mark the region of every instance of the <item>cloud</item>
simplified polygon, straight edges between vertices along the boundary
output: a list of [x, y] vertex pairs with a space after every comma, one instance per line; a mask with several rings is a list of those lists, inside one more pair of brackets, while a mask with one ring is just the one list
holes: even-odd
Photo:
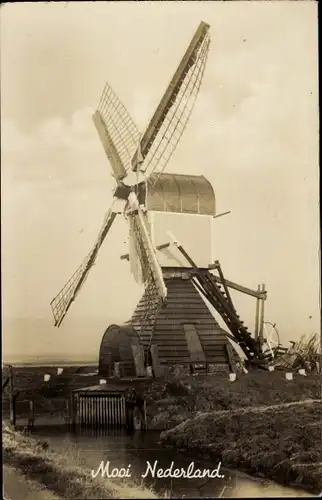
[[22, 131], [15, 123], [4, 121], [2, 128], [3, 142], [2, 152], [4, 184], [8, 182], [20, 184], [27, 182], [32, 183], [34, 188], [41, 186], [48, 188], [59, 185], [64, 186], [69, 185], [78, 189], [82, 184], [87, 187], [105, 181], [108, 189], [112, 187], [112, 180], [110, 174], [109, 166], [92, 121], [92, 109], [85, 108], [75, 112], [69, 120], [58, 117], [53, 117], [45, 121], [28, 133]]

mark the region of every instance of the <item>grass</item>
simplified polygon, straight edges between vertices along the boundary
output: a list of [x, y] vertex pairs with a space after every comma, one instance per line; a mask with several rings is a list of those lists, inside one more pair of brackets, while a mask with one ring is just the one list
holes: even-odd
[[302, 335], [298, 342], [293, 343], [294, 345], [284, 354], [276, 358], [275, 365], [287, 369], [295, 370], [299, 368], [305, 368], [308, 373], [314, 373], [321, 374], [321, 346], [317, 333], [309, 335]]
[[188, 419], [192, 418], [198, 411], [233, 410], [250, 406], [273, 405], [310, 399], [319, 399], [321, 395], [321, 382], [318, 374], [305, 377], [295, 374], [293, 381], [287, 381], [283, 372], [254, 372], [247, 374], [239, 374], [236, 381], [232, 383], [224, 376], [218, 375], [203, 377], [190, 377], [180, 380], [155, 381], [146, 388], [145, 392], [147, 401], [149, 428], [164, 430], [169, 429]]
[[162, 444], [175, 446], [181, 450], [192, 452], [205, 458], [221, 461], [225, 467], [242, 470], [254, 475], [264, 476], [284, 485], [300, 487], [313, 493], [319, 493], [322, 489], [321, 479], [322, 474], [321, 436], [322, 401], [313, 399], [267, 406], [253, 406], [231, 410], [211, 411], [201, 412], [175, 427], [161, 434]]
[[8, 465], [3, 465], [3, 483], [5, 486], [5, 490], [3, 496], [3, 500], [10, 500], [14, 498], [29, 500], [60, 500], [59, 497], [45, 488], [39, 483], [26, 478], [19, 470]]
[[308, 371], [316, 371], [320, 372], [320, 368], [321, 348], [318, 338], [317, 334], [309, 335], [303, 335], [300, 339], [294, 346], [294, 350], [296, 354], [300, 359], [304, 361], [304, 365]]
[[123, 482], [119, 482], [108, 479], [99, 478], [91, 479], [91, 470], [84, 467], [80, 467], [68, 462], [68, 458], [62, 455], [49, 450], [46, 443], [38, 441], [31, 437], [22, 434], [14, 430], [6, 424], [3, 424], [3, 453], [4, 463], [18, 469], [30, 479], [36, 481], [50, 491], [62, 498], [83, 500], [110, 498], [157, 498], [153, 491], [145, 487]]

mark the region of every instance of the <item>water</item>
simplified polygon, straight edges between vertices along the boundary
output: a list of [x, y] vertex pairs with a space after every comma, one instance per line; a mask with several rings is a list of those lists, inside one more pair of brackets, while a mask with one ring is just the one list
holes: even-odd
[[131, 479], [138, 483], [142, 483], [153, 488], [159, 494], [166, 493], [174, 497], [198, 497], [202, 498], [211, 497], [280, 497], [313, 496], [308, 493], [291, 488], [287, 488], [268, 481], [259, 480], [237, 472], [220, 468], [219, 473], [225, 477], [207, 478], [153, 478], [150, 473], [146, 478], [141, 478], [146, 471], [148, 462], [152, 465], [157, 461], [157, 469], [167, 469], [174, 461], [174, 467], [187, 470], [190, 463], [194, 461], [195, 468], [212, 470], [219, 465], [203, 460], [199, 460], [185, 454], [181, 454], [175, 449], [162, 447], [159, 441], [159, 432], [149, 431], [145, 433], [138, 432], [131, 434], [127, 434], [122, 431], [111, 431], [99, 435], [91, 431], [79, 431], [74, 433], [64, 426], [43, 426], [34, 431], [37, 437], [48, 442], [52, 450], [66, 453], [73, 463], [97, 471], [101, 462], [110, 462], [110, 468], [127, 468], [130, 464]]

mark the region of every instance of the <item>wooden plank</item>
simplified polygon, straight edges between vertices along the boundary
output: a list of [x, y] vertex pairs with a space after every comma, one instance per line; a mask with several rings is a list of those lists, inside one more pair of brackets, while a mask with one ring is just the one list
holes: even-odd
[[194, 316], [197, 318], [202, 317], [207, 318], [210, 316], [210, 312], [204, 308], [202, 307], [197, 307], [193, 305], [189, 304], [185, 305], [181, 304], [180, 306], [170, 306], [165, 309], [162, 311], [163, 315], [167, 317], [170, 316], [175, 315], [179, 317], [180, 316], [184, 318], [185, 318], [186, 315]]
[[[227, 358], [226, 352], [224, 348], [220, 350], [211, 350], [205, 349], [204, 353], [205, 351], [206, 356], [215, 356], [223, 357]], [[226, 358], [226, 362], [227, 364], [227, 360]]]
[[152, 344], [150, 349], [152, 362], [152, 366], [154, 377], [157, 377], [155, 378], [162, 376], [163, 372], [163, 370], [160, 364], [158, 349], [158, 347], [156, 344]]
[[226, 337], [216, 337], [215, 335], [212, 337], [200, 337], [200, 342], [201, 340], [202, 345], [208, 348], [214, 347], [223, 346], [227, 343], [227, 341]]
[[[211, 329], [213, 330], [203, 331], [202, 331], [199, 333], [200, 337], [201, 337], [206, 340], [209, 339], [216, 338], [222, 340], [222, 339], [226, 339], [227, 341], [227, 335], [222, 330], [215, 328]], [[203, 326], [199, 324], [198, 327], [198, 329]]]
[[205, 306], [198, 301], [194, 299], [188, 299], [184, 300], [178, 300], [176, 301], [172, 300], [167, 302], [167, 306], [164, 308], [164, 312], [165, 311], [169, 309], [178, 308], [178, 309], [192, 307], [198, 309], [202, 309], [210, 313], [206, 306]]
[[221, 336], [214, 334], [213, 335], [209, 335], [205, 336], [199, 335], [200, 340], [206, 345], [222, 345], [227, 342], [226, 338], [225, 336]]
[[186, 323], [183, 327], [188, 348], [192, 362], [205, 362], [205, 357], [195, 325]]
[[178, 300], [179, 298], [184, 300], [185, 299], [196, 300], [203, 301], [202, 297], [194, 286], [190, 286], [190, 283], [185, 282], [184, 281], [180, 287], [174, 287], [169, 284], [166, 284], [168, 289], [169, 295], [169, 300]]
[[174, 345], [179, 345], [177, 346], [183, 345], [181, 346], [186, 346], [186, 342], [185, 338], [182, 335], [178, 336], [174, 336], [172, 339], [170, 335], [162, 336], [158, 335], [154, 335], [152, 339], [156, 342], [154, 343], [161, 343], [165, 345], [169, 344]]
[[158, 318], [158, 322], [162, 319], [164, 321], [171, 321], [175, 319], [181, 323], [185, 322], [189, 323], [189, 321], [185, 321], [189, 318], [196, 321], [209, 318], [210, 312], [201, 311], [189, 308], [182, 310], [172, 310], [166, 311], [162, 314], [160, 314], [160, 318]]
[[202, 313], [206, 319], [207, 317], [210, 321], [211, 319], [215, 321], [214, 318], [208, 309], [199, 304], [196, 304], [189, 303], [185, 304], [182, 304], [174, 307], [170, 306], [165, 308], [160, 311], [160, 316], [168, 316], [168, 314], [179, 313], [179, 314], [186, 313], [191, 314]]
[[209, 317], [208, 319], [202, 319], [202, 320], [199, 324], [198, 330], [203, 334], [211, 333], [215, 331], [224, 335], [228, 332], [230, 332], [228, 328], [224, 329], [219, 325], [213, 317]]
[[178, 349], [174, 347], [172, 347], [162, 348], [164, 347], [159, 345], [158, 348], [158, 352], [160, 357], [166, 355], [172, 357], [172, 355], [183, 356], [190, 356], [189, 352], [187, 348], [183, 349]]
[[196, 299], [203, 300], [200, 295], [198, 291], [188, 282], [181, 282], [180, 286], [171, 286], [170, 284], [166, 285], [168, 289], [169, 293], [169, 299], [178, 299], [179, 297], [183, 299]]
[[216, 355], [218, 356], [210, 355], [206, 354], [206, 359], [208, 363], [220, 364], [224, 364], [227, 365], [227, 358], [226, 354], [221, 355], [223, 356]]
[[182, 333], [178, 332], [173, 332], [173, 336], [168, 332], [155, 332], [153, 336], [153, 339], [163, 342], [169, 342], [173, 341], [175, 343], [186, 345], [186, 341], [184, 336]]
[[[164, 320], [159, 320], [155, 323], [154, 330], [156, 333], [159, 332], [172, 332], [181, 333], [182, 331], [183, 318], [179, 318], [179, 320], [170, 320], [172, 319]], [[198, 325], [199, 328], [200, 322], [196, 321], [190, 319], [190, 323], [197, 325]], [[222, 334], [225, 335], [221, 338], [226, 338], [226, 335]], [[212, 333], [213, 335], [216, 333]]]
[[159, 359], [163, 364], [172, 363], [182, 364], [185, 363], [191, 363], [191, 360], [189, 356], [181, 357], [176, 356], [168, 357], [169, 356], [163, 357], [159, 354]]
[[167, 301], [167, 304], [188, 304], [190, 303], [198, 305], [203, 305], [207, 307], [200, 296], [198, 295], [193, 294], [189, 293], [185, 293], [182, 291], [177, 291], [175, 295], [173, 296], [170, 295]]
[[169, 356], [170, 357], [176, 356], [179, 357], [185, 357], [185, 356], [190, 358], [190, 355], [188, 349], [177, 349], [173, 347], [171, 347], [163, 348], [162, 346], [158, 345], [158, 353], [159, 357]]
[[205, 351], [205, 355], [207, 360], [210, 358], [218, 358], [222, 359], [225, 364], [229, 364], [227, 362], [227, 358], [226, 353], [224, 350], [220, 352], [213, 352]]
[[217, 336], [213, 335], [213, 336], [202, 337], [202, 336], [199, 337], [203, 345], [211, 346], [212, 345], [223, 345], [228, 342], [227, 341], [226, 337]]
[[225, 349], [226, 342], [221, 344], [207, 345], [203, 344], [204, 348], [204, 350], [207, 350], [207, 352], [226, 352]]
[[131, 346], [132, 350], [135, 368], [136, 374], [136, 376], [141, 377], [145, 377], [146, 373], [145, 372], [145, 368], [144, 357], [145, 359], [144, 349], [142, 345], [138, 344], [132, 344]]
[[167, 340], [165, 341], [161, 341], [161, 340], [157, 338], [155, 340], [153, 337], [153, 343], [157, 344], [159, 347], [159, 349], [163, 348], [170, 349], [175, 348], [180, 350], [187, 349], [187, 347], [186, 342], [180, 342], [176, 341], [172, 342]]
[[188, 355], [189, 351], [187, 346], [168, 345], [158, 344], [158, 352], [161, 353], [167, 352], [171, 354], [171, 352], [182, 353], [180, 354], [184, 353]]
[[200, 324], [199, 329], [202, 332], [209, 330], [212, 331], [215, 329], [219, 331], [224, 331], [220, 326], [216, 320], [211, 314], [208, 318], [204, 318]]
[[232, 348], [230, 344], [228, 342], [226, 345], [225, 343], [225, 348], [228, 360], [229, 367], [231, 372], [235, 373], [236, 371], [236, 366], [232, 351]]
[[222, 344], [224, 345], [210, 346], [202, 346], [204, 347], [204, 351], [208, 353], [222, 353], [226, 354], [225, 345], [227, 344]]

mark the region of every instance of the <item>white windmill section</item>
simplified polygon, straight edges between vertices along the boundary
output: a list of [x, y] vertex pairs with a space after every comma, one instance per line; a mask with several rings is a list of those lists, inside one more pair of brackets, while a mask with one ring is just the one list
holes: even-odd
[[[200, 267], [208, 267], [213, 259], [213, 240], [212, 235], [213, 217], [208, 215], [190, 214], [167, 212], [152, 211], [148, 213], [149, 224], [151, 233], [151, 238], [155, 248], [160, 245], [171, 242], [168, 232], [172, 233], [196, 264]], [[157, 257], [161, 267], [190, 267], [189, 263], [174, 244], [169, 247], [161, 250], [157, 250]]]
[[[141, 285], [143, 284], [147, 277], [148, 269], [146, 268], [149, 264], [149, 261], [141, 262], [142, 256], [142, 252], [140, 252], [142, 243], [135, 230], [135, 222], [134, 218], [130, 216], [128, 219], [129, 235], [128, 242], [129, 240], [129, 257], [131, 273], [138, 284]], [[147, 215], [143, 213], [143, 218], [149, 233], [151, 236], [151, 232]]]

